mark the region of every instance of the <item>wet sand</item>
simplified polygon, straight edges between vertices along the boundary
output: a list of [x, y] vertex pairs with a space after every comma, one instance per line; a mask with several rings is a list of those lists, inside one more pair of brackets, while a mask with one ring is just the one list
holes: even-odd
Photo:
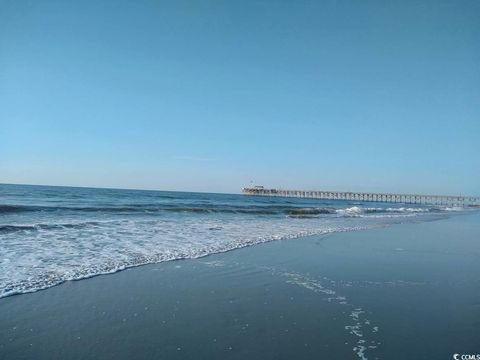
[[272, 242], [202, 258], [149, 265], [79, 281], [72, 281], [43, 291], [0, 299], [0, 359], [307, 359], [318, 358], [341, 359], [451, 359], [454, 353], [480, 354], [480, 216], [475, 214], [424, 223], [396, 225], [386, 228]]

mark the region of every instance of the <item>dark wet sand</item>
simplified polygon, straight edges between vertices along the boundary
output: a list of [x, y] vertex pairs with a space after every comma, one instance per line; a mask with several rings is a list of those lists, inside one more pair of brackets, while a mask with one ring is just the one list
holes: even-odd
[[453, 353], [480, 354], [480, 216], [476, 214], [425, 223], [398, 225], [381, 229], [273, 242], [197, 259], [150, 265], [80, 281], [69, 282], [44, 291], [0, 299], [0, 359], [323, 359], [451, 359]]

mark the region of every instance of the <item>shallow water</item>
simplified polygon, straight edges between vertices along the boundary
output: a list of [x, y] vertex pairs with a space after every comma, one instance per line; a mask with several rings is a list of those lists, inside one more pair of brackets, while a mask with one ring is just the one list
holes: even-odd
[[314, 359], [450, 359], [455, 354], [478, 354], [480, 341], [480, 273], [477, 268], [480, 257], [480, 219], [477, 214], [414, 224], [400, 224], [366, 231], [338, 233], [272, 242], [197, 259], [153, 264], [87, 280], [68, 282], [45, 291], [0, 299], [0, 359], [132, 359]]
[[406, 222], [432, 220], [467, 211], [460, 208], [419, 206], [402, 204], [356, 203], [307, 199], [250, 197], [239, 195], [232, 195], [126, 190], [14, 185], [0, 185], [0, 297], [39, 290], [70, 280], [80, 279], [121, 270], [129, 267], [178, 259], [195, 258], [269, 241], [318, 234], [359, 230]]

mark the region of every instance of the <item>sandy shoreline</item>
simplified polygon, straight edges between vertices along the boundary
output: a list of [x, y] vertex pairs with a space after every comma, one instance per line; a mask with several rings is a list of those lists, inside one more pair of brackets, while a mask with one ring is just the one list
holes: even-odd
[[151, 359], [247, 358], [260, 359], [309, 359], [313, 357], [387, 359], [424, 358], [451, 358], [453, 353], [480, 353], [479, 317], [480, 277], [478, 270], [480, 223], [478, 214], [425, 223], [397, 225], [388, 228], [272, 242], [197, 259], [154, 264], [80, 281], [68, 282], [44, 291], [0, 299], [0, 359], [83, 359], [87, 358], [116, 359], [142, 358]]

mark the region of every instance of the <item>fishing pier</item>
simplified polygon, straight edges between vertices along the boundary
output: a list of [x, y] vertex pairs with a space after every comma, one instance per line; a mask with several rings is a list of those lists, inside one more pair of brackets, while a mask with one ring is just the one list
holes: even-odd
[[409, 194], [381, 193], [359, 192], [321, 191], [311, 190], [290, 190], [270, 188], [265, 188], [262, 186], [256, 186], [252, 187], [246, 187], [241, 190], [245, 195], [262, 196], [285, 197], [307, 198], [327, 200], [341, 200], [371, 202], [402, 203], [409, 204], [436, 205], [465, 206], [480, 206], [480, 197], [462, 196], [429, 195]]

